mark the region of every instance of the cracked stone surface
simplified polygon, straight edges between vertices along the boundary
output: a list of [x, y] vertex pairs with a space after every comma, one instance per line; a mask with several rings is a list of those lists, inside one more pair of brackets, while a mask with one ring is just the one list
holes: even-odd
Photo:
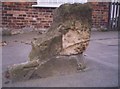
[[[83, 70], [82, 69], [86, 68], [85, 65], [83, 55], [82, 56], [83, 53], [86, 49], [89, 43], [91, 27], [91, 8], [89, 4], [90, 3], [80, 4], [76, 3], [74, 4], [64, 4], [55, 10], [53, 19], [53, 23], [49, 30], [44, 34], [41, 35], [37, 38], [32, 41], [32, 49], [29, 56], [30, 60], [28, 62], [14, 65], [8, 68], [8, 73], [13, 81], [24, 80], [25, 80], [29, 79], [33, 77], [37, 77], [41, 78], [50, 76], [61, 75], [77, 72], [78, 71], [77, 69]], [[69, 56], [71, 56], [73, 55], [75, 56], [73, 59], [69, 59]], [[68, 56], [64, 58], [59, 56]], [[55, 58], [58, 56], [60, 58]]]
[[75, 3], [77, 4], [66, 4], [62, 5], [58, 8], [56, 10], [54, 13], [53, 23], [51, 27], [46, 34], [42, 35], [34, 41], [32, 43], [32, 50], [30, 54], [30, 60], [38, 59], [41, 60], [45, 60], [47, 58], [57, 55], [65, 55], [80, 54], [78, 53], [82, 54], [86, 48], [88, 44], [90, 38], [91, 22], [91, 9], [88, 3], [86, 4], [81, 4]]

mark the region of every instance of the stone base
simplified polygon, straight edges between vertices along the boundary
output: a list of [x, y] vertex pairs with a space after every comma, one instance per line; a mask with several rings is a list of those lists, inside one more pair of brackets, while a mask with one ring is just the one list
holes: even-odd
[[[12, 79], [12, 82], [20, 81], [29, 80], [27, 79], [42, 78], [46, 78], [52, 76], [56, 76], [65, 75], [69, 74], [76, 73], [81, 70], [84, 70], [86, 67], [83, 61], [83, 59], [81, 56], [82, 55], [74, 55], [70, 56], [58, 56], [55, 58], [54, 58], [41, 62], [37, 60], [30, 61], [25, 63], [19, 64], [14, 65], [10, 67], [7, 73], [8, 73], [7, 76], [9, 73], [10, 79], [11, 81]], [[80, 57], [81, 57], [82, 58], [78, 58]]]

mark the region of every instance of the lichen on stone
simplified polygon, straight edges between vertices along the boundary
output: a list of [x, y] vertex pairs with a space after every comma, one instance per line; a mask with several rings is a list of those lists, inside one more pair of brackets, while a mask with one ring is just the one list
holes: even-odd
[[[17, 80], [18, 79], [28, 79], [36, 75], [40, 77], [46, 77], [56, 75], [64, 74], [68, 73], [75, 72], [79, 69], [86, 68], [80, 64], [84, 64], [82, 60], [82, 62], [77, 59], [75, 60], [67, 58], [55, 58], [58, 56], [65, 56], [78, 55], [80, 54], [81, 56], [86, 49], [89, 43], [91, 27], [91, 22], [92, 10], [89, 4], [89, 3], [82, 4], [78, 3], [73, 3], [75, 4], [64, 4], [59, 7], [55, 10], [53, 18], [53, 22], [51, 26], [48, 31], [44, 34], [41, 34], [39, 37], [32, 41], [32, 49], [29, 56], [30, 59], [28, 63], [26, 64], [21, 64], [14, 66], [9, 70], [13, 79]], [[75, 68], [78, 66], [76, 65], [82, 66], [82, 68]], [[34, 62], [35, 60], [35, 64], [34, 66]]]

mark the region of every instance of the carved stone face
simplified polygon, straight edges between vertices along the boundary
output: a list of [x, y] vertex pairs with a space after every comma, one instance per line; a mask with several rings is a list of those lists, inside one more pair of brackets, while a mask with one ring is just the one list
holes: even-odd
[[[75, 29], [70, 29], [67, 33], [62, 36], [62, 45], [63, 51], [62, 49], [61, 55], [67, 55], [76, 54], [83, 53], [84, 50], [85, 52], [86, 47], [87, 47], [90, 36], [89, 29], [88, 29], [84, 27], [82, 28], [82, 25], [80, 25], [75, 27], [73, 28]], [[86, 29], [84, 30], [80, 30], [82, 29]]]
[[[70, 29], [67, 29], [66, 33], [62, 35], [62, 52], [59, 54], [64, 55], [80, 54], [83, 53], [87, 47], [89, 42], [90, 36], [90, 29], [88, 23], [84, 24], [86, 23], [82, 23], [82, 21], [78, 20], [71, 20], [71, 23], [68, 19], [68, 21], [65, 21], [63, 25], [68, 28]], [[71, 24], [72, 23], [74, 24]]]

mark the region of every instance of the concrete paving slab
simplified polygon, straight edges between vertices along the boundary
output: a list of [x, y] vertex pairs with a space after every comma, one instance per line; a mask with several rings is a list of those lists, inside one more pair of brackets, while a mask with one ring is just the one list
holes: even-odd
[[[88, 69], [84, 72], [80, 72], [68, 75], [51, 77], [38, 79], [34, 79], [22, 82], [11, 83], [5, 84], [5, 81], [3, 77], [3, 86], [6, 87], [114, 87], [118, 86], [118, 42], [116, 41], [120, 40], [118, 38], [118, 33], [117, 31], [101, 32], [97, 32], [97, 31], [91, 33], [91, 40], [89, 45], [85, 53], [83, 54], [86, 54], [85, 59], [86, 57], [85, 61], [88, 67]], [[10, 37], [3, 37], [3, 41], [4, 39], [7, 43], [8, 41], [8, 45], [2, 47], [2, 61], [3, 59], [2, 68], [4, 72], [9, 64], [10, 65], [27, 61], [28, 59], [28, 55], [31, 49], [31, 46], [28, 44], [23, 43], [26, 41], [31, 41], [31, 39], [38, 36], [38, 34], [34, 33], [27, 33], [25, 34], [21, 34]], [[22, 44], [21, 41], [24, 41]], [[14, 41], [17, 40], [17, 42]]]

